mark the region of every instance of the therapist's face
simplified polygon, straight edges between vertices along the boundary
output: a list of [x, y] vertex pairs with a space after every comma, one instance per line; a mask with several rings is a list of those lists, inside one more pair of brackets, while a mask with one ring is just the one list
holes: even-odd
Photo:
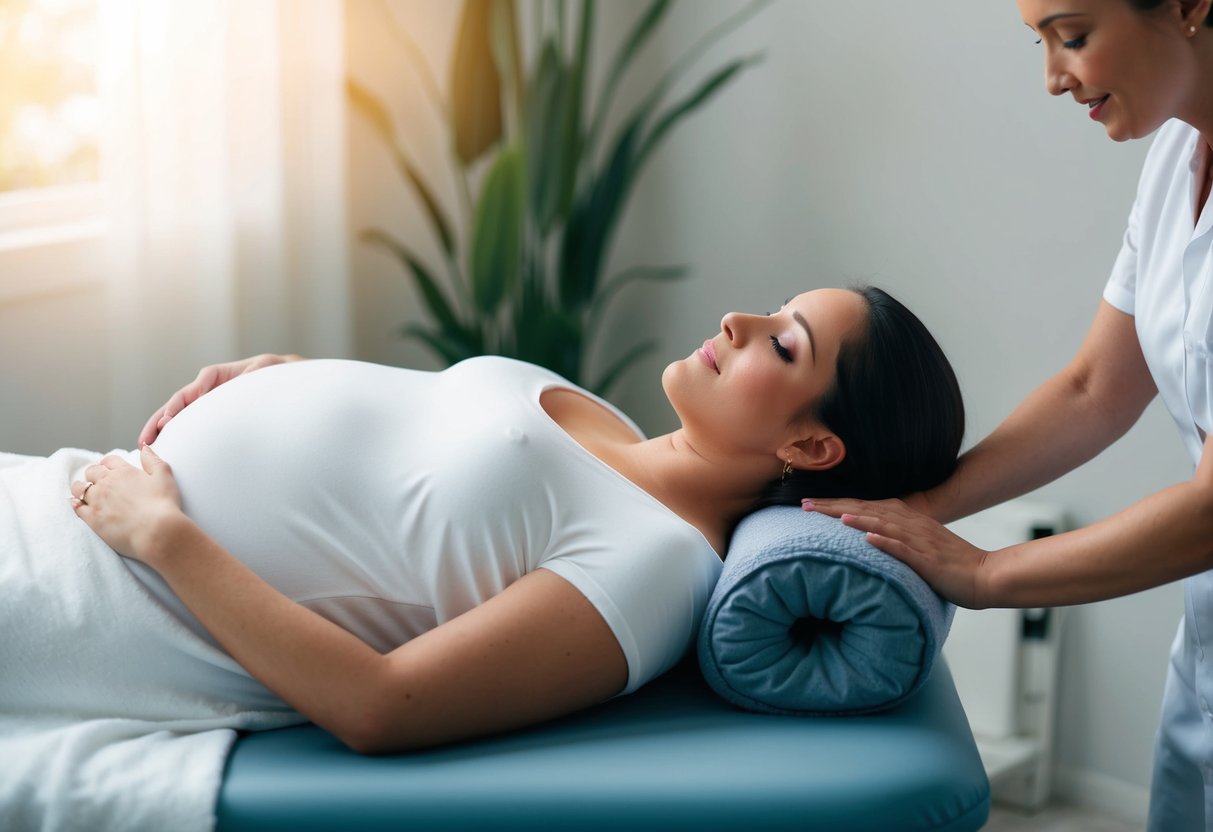
[[[1159, 9], [1142, 13], [1131, 6], [1127, 0], [1017, 0], [1024, 22], [1036, 32], [1044, 54], [1046, 85], [1052, 95], [1069, 94], [1082, 108], [1082, 114], [1102, 124], [1110, 138], [1120, 141], [1147, 135], [1173, 116], [1192, 122], [1191, 110], [1202, 81], [1188, 22], [1178, 2], [1164, 3]], [[1197, 36], [1206, 37], [1212, 33], [1202, 31], [1203, 14], [1198, 22]]]

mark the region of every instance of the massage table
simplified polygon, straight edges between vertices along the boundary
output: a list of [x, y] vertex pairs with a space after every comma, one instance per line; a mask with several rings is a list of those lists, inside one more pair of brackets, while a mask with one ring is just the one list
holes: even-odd
[[802, 717], [752, 713], [730, 706], [707, 687], [693, 661], [682, 664], [638, 692], [565, 719], [528, 730], [417, 753], [380, 757], [359, 756], [317, 726], [293, 727], [243, 736], [231, 754], [217, 804], [218, 832], [334, 830], [721, 830], [962, 831], [980, 829], [988, 817], [991, 790], [946, 664], [940, 660], [922, 689], [896, 708], [868, 716]]
[[314, 725], [241, 736], [230, 756], [217, 802], [218, 832], [285, 830], [696, 830], [824, 830], [889, 832], [978, 830], [989, 817], [990, 787], [947, 665], [939, 655], [953, 612], [905, 566], [876, 550], [835, 520], [790, 509], [766, 509], [739, 525], [705, 617], [696, 653], [639, 691], [569, 717], [530, 729], [421, 752], [379, 757], [360, 756]]

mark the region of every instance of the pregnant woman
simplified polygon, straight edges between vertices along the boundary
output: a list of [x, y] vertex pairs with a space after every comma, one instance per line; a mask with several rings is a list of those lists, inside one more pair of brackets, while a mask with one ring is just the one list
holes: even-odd
[[476, 357], [434, 374], [350, 361], [264, 357], [208, 369], [151, 418], [139, 451], [105, 456], [65, 450], [48, 459], [8, 457], [0, 473], [0, 498], [44, 514], [76, 535], [43, 572], [34, 534], [19, 531], [26, 554], [9, 554], [4, 579], [26, 569], [25, 601], [0, 612], [0, 711], [35, 716], [57, 713], [260, 728], [311, 719], [358, 752], [401, 751], [533, 724], [634, 690], [676, 663], [691, 643], [736, 521], [764, 500], [797, 503], [805, 491], [878, 497], [931, 488], [951, 474], [963, 434], [963, 409], [954, 374], [934, 339], [907, 309], [880, 290], [824, 290], [801, 294], [770, 315], [727, 314], [714, 337], [663, 372], [662, 383], [681, 425], [669, 434], [646, 440], [623, 413], [547, 370], [501, 357]]

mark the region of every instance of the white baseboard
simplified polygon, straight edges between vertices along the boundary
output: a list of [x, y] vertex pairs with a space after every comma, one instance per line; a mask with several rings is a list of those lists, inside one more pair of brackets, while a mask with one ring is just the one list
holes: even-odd
[[1054, 771], [1052, 792], [1055, 798], [1086, 808], [1112, 815], [1131, 823], [1144, 825], [1147, 819], [1149, 796], [1148, 788], [1099, 773], [1071, 767], [1057, 766]]

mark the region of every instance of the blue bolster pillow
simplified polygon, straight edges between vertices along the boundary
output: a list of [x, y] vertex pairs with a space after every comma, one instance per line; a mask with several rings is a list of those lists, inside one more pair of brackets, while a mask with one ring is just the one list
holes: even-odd
[[845, 526], [837, 519], [791, 507], [773, 507], [756, 512], [740, 522], [731, 541], [723, 571], [706, 608], [698, 640], [698, 658], [705, 681], [722, 697], [740, 708], [771, 713], [806, 715], [862, 714], [892, 707], [912, 695], [926, 680], [947, 636], [955, 608], [940, 598], [909, 567], [866, 542], [863, 533]]

